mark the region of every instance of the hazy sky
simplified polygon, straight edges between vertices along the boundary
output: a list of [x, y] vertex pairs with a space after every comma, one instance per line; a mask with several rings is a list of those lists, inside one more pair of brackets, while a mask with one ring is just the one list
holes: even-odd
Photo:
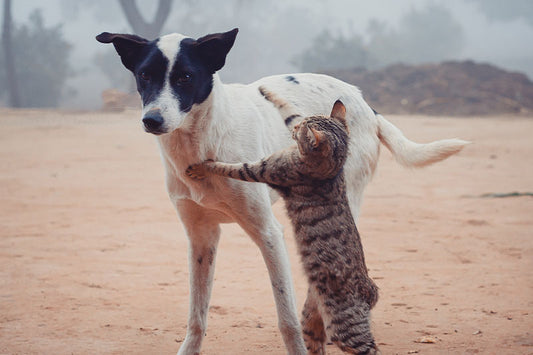
[[[449, 59], [472, 59], [476, 61], [489, 62], [507, 69], [526, 72], [533, 79], [533, 21], [532, 17], [533, 1], [525, 0], [508, 0], [500, 3], [510, 7], [517, 6], [527, 7], [523, 17], [517, 17], [504, 21], [490, 19], [479, 9], [477, 0], [378, 0], [370, 1], [348, 0], [287, 0], [283, 1], [229, 0], [175, 0], [171, 14], [165, 25], [164, 32], [178, 32], [194, 36], [240, 27], [240, 31], [234, 48], [228, 59], [226, 68], [222, 70], [221, 77], [226, 81], [250, 82], [266, 75], [298, 71], [291, 63], [291, 58], [309, 46], [310, 42], [321, 30], [328, 28], [334, 33], [354, 34], [358, 33], [364, 36], [371, 18], [384, 22], [388, 28], [395, 28], [404, 14], [414, 9], [420, 9], [432, 4], [438, 4], [448, 9], [464, 31], [464, 47], [461, 53], [451, 53]], [[26, 0], [12, 2], [15, 23], [27, 22], [29, 14], [35, 9], [41, 8], [46, 26], [63, 24], [65, 39], [73, 45], [72, 62], [77, 74], [68, 83], [77, 90], [78, 95], [64, 103], [64, 107], [100, 108], [100, 92], [111, 85], [109, 81], [94, 64], [95, 53], [113, 49], [95, 41], [94, 36], [103, 31], [132, 33], [116, 0]], [[156, 1], [137, 1], [149, 19], [153, 13]]]

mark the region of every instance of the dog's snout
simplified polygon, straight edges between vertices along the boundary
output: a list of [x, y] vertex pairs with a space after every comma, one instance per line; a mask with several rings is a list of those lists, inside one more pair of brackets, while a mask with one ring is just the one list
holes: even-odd
[[164, 122], [164, 120], [160, 113], [157, 111], [151, 111], [146, 114], [142, 120], [146, 130], [149, 132], [156, 133], [160, 132]]

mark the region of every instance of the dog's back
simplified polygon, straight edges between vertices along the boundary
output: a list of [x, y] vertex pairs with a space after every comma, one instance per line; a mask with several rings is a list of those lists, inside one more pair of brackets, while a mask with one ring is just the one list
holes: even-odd
[[244, 87], [235, 88], [237, 92], [242, 90], [255, 96], [259, 91], [259, 87], [263, 87], [290, 103], [302, 117], [314, 115], [328, 115], [332, 103], [339, 99], [345, 104], [347, 113], [346, 118], [350, 132], [350, 156], [345, 166], [345, 174], [353, 215], [357, 218], [362, 191], [371, 178], [375, 169], [379, 155], [380, 142], [390, 150], [397, 161], [407, 167], [421, 167], [444, 159], [460, 151], [468, 142], [457, 139], [446, 139], [424, 144], [419, 144], [411, 141], [404, 136], [401, 131], [379, 114], [374, 111], [364, 100], [360, 90], [356, 87], [334, 78], [326, 75], [306, 73], [270, 76], [261, 79]]

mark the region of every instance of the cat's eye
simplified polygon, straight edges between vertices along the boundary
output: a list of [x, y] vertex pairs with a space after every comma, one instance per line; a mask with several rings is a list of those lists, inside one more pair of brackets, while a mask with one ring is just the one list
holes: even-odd
[[298, 138], [298, 133], [300, 129], [300, 124], [298, 124], [294, 126], [292, 132], [292, 138], [295, 140], [299, 139]]

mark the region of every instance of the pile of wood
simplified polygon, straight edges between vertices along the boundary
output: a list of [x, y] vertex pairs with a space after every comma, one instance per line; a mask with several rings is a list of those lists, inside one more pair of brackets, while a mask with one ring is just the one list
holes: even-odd
[[102, 101], [103, 103], [102, 110], [110, 112], [118, 112], [123, 111], [128, 108], [141, 108], [141, 101], [139, 95], [136, 93], [128, 93], [115, 89], [107, 89], [102, 92]]
[[369, 71], [362, 69], [340, 70], [326, 73], [355, 85], [361, 89], [367, 102], [378, 112], [397, 114], [419, 114], [457, 116], [470, 115], [533, 114], [533, 82], [524, 74], [506, 71], [489, 64], [481, 64], [470, 61], [448, 62], [413, 66], [400, 64], [390, 66], [378, 71]]

